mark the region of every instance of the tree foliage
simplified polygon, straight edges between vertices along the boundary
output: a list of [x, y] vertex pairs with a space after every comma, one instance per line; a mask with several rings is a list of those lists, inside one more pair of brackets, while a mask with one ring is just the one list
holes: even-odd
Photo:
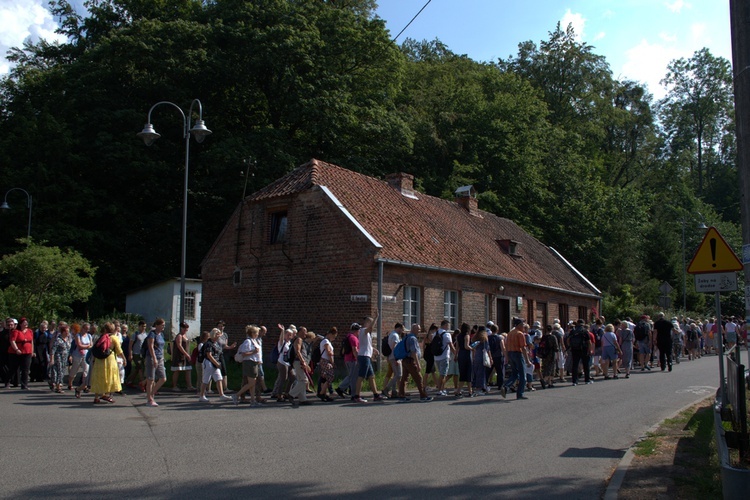
[[[731, 225], [739, 220], [731, 98], [727, 91], [728, 63], [703, 49], [688, 60], [673, 61], [667, 69], [668, 96], [656, 106], [641, 82], [615, 80], [605, 58], [577, 39], [572, 27], [555, 26], [547, 40], [520, 42], [517, 55], [492, 63], [481, 63], [454, 53], [440, 40], [393, 43], [371, 0], [90, 0], [82, 17], [64, 0], [54, 0], [50, 6], [69, 42], [62, 44], [28, 43], [10, 53], [16, 67], [0, 83], [0, 159], [8, 185], [26, 188], [34, 197], [34, 237], [78, 251], [99, 269], [95, 301], [103, 310], [122, 306], [125, 290], [179, 274], [184, 155], [180, 117], [169, 107], [155, 108], [151, 121], [163, 137], [147, 150], [136, 137], [152, 104], [165, 99], [185, 108], [195, 98], [202, 100], [206, 124], [214, 133], [204, 143], [191, 145], [188, 232], [188, 276], [198, 276], [200, 262], [244, 192], [259, 189], [310, 158], [315, 157], [376, 177], [399, 169], [414, 174], [422, 191], [449, 198], [460, 185], [475, 184], [481, 208], [511, 219], [567, 257], [612, 300], [624, 308], [653, 302], [659, 280], [667, 280], [682, 293], [681, 222]], [[25, 220], [17, 213], [6, 219], [8, 234], [24, 234]], [[0, 241], [0, 253], [11, 253], [21, 248], [10, 240]], [[700, 297], [689, 288], [690, 306], [703, 307]], [[688, 252], [701, 234], [688, 232]]]
[[31, 324], [44, 318], [56, 317], [70, 313], [75, 302], [86, 302], [94, 291], [96, 268], [76, 250], [64, 250], [24, 239], [26, 247], [22, 250], [13, 254], [5, 255], [0, 262], [0, 306], [4, 308], [0, 313], [4, 317], [9, 314], [16, 316], [24, 315], [29, 318]]

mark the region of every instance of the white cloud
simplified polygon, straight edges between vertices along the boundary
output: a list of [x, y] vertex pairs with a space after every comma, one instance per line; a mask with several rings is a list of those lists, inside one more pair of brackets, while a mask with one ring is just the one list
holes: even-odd
[[12, 47], [21, 47], [26, 39], [34, 42], [45, 39], [51, 42], [56, 41], [65, 41], [64, 37], [55, 33], [57, 24], [47, 9], [45, 0], [3, 0], [0, 4], [0, 57], [0, 75], [7, 74], [10, 68], [10, 64], [5, 57], [8, 50]]
[[692, 5], [681, 0], [676, 0], [671, 3], [665, 3], [664, 5], [672, 12], [677, 14], [681, 13], [683, 8], [691, 9]]
[[649, 92], [653, 94], [655, 100], [665, 96], [667, 90], [659, 83], [666, 74], [668, 64], [673, 60], [682, 57], [689, 57], [690, 55], [675, 47], [649, 43], [645, 38], [639, 44], [626, 51], [626, 62], [622, 65], [620, 78], [624, 77], [644, 83], [648, 86]]
[[694, 44], [699, 45], [705, 41], [707, 32], [707, 28], [706, 24], [702, 23], [696, 23], [691, 25], [690, 30], [693, 41]]
[[572, 24], [575, 34], [577, 40], [579, 41], [583, 39], [584, 35], [584, 31], [586, 19], [584, 18], [582, 14], [576, 13], [572, 13], [568, 8], [566, 12], [560, 21], [561, 23], [561, 27], [564, 31], [570, 23]]
[[600, 32], [596, 35], [594, 36], [593, 40], [594, 42], [602, 39], [605, 38], [606, 34], [604, 31]]
[[664, 32], [662, 32], [658, 35], [660, 39], [667, 43], [674, 43], [678, 40], [676, 35]]
[[605, 19], [611, 19], [615, 17], [615, 14], [613, 10], [607, 9], [607, 10], [603, 12], [602, 17]]

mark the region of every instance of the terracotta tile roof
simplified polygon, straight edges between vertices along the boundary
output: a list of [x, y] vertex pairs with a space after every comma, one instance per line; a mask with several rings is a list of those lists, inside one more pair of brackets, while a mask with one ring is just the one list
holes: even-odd
[[[250, 196], [249, 201], [258, 201], [270, 198], [289, 195], [309, 189], [314, 185], [326, 186], [352, 215], [382, 246], [379, 257], [384, 259], [496, 277], [587, 294], [599, 294], [573, 271], [545, 245], [527, 233], [512, 221], [480, 210], [474, 215], [455, 202], [417, 193], [417, 200], [404, 196], [386, 181], [373, 178], [318, 160], [312, 160]], [[517, 242], [517, 256], [511, 256], [498, 241], [511, 240]]]

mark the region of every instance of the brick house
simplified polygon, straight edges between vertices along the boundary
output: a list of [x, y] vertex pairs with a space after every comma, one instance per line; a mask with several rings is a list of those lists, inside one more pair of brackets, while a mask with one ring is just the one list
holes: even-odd
[[[600, 292], [556, 251], [532, 237], [513, 222], [478, 209], [476, 194], [471, 186], [457, 189], [455, 202], [413, 191], [413, 175], [400, 173], [388, 175], [384, 181], [317, 160], [313, 160], [242, 200], [202, 262], [203, 295], [202, 318], [204, 330], [224, 318], [229, 334], [240, 335], [246, 323], [271, 325], [295, 323], [320, 333], [333, 326], [344, 332], [351, 323], [380, 310], [381, 331], [387, 331], [396, 323], [428, 325], [447, 317], [455, 327], [461, 323], [482, 324], [491, 319], [504, 331], [508, 331], [513, 316], [550, 325], [554, 317], [564, 321], [586, 318], [599, 306]], [[276, 327], [268, 329], [276, 339]]]

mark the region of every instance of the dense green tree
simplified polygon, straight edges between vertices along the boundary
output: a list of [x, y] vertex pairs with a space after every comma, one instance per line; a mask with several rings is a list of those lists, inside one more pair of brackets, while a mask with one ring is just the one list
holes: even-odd
[[[196, 96], [204, 104], [204, 118], [214, 134], [203, 143], [191, 146], [188, 241], [188, 275], [197, 276], [200, 261], [243, 193], [242, 171], [247, 172], [250, 193], [314, 156], [371, 174], [383, 174], [410, 148], [407, 127], [393, 111], [404, 59], [379, 19], [374, 18], [370, 1], [273, 0], [205, 2], [198, 0], [98, 0], [87, 3], [88, 14], [80, 17], [65, 0], [58, 0], [52, 6], [69, 41], [63, 45], [29, 44], [14, 52], [15, 69], [0, 85], [0, 120], [8, 132], [0, 140], [0, 157], [10, 185], [27, 188], [34, 196], [35, 235], [62, 247], [78, 249], [100, 269], [97, 279], [106, 304], [121, 305], [124, 290], [178, 274], [184, 162], [181, 117], [170, 107], [157, 107], [151, 119], [163, 138], [147, 149], [136, 137], [152, 104], [165, 99], [185, 108]], [[10, 239], [0, 244], [2, 254], [15, 249]]]
[[93, 292], [96, 269], [78, 251], [64, 250], [27, 240], [22, 240], [25, 248], [13, 254], [5, 255], [0, 262], [0, 306], [5, 308], [0, 310], [0, 316], [5, 317], [10, 314], [17, 316], [23, 315], [29, 318], [31, 325], [43, 319], [70, 313], [75, 302], [86, 302]]
[[[660, 116], [669, 140], [672, 156], [679, 158], [688, 172], [699, 196], [703, 196], [705, 187], [711, 185], [714, 178], [714, 173], [722, 157], [722, 149], [727, 147], [728, 135], [734, 136], [733, 127], [729, 126], [733, 119], [733, 102], [731, 69], [729, 61], [723, 58], [713, 56], [707, 48], [696, 51], [690, 59], [681, 58], [670, 62], [666, 75], [662, 82], [668, 90], [667, 96], [659, 102]], [[724, 158], [733, 162], [731, 158]]]

